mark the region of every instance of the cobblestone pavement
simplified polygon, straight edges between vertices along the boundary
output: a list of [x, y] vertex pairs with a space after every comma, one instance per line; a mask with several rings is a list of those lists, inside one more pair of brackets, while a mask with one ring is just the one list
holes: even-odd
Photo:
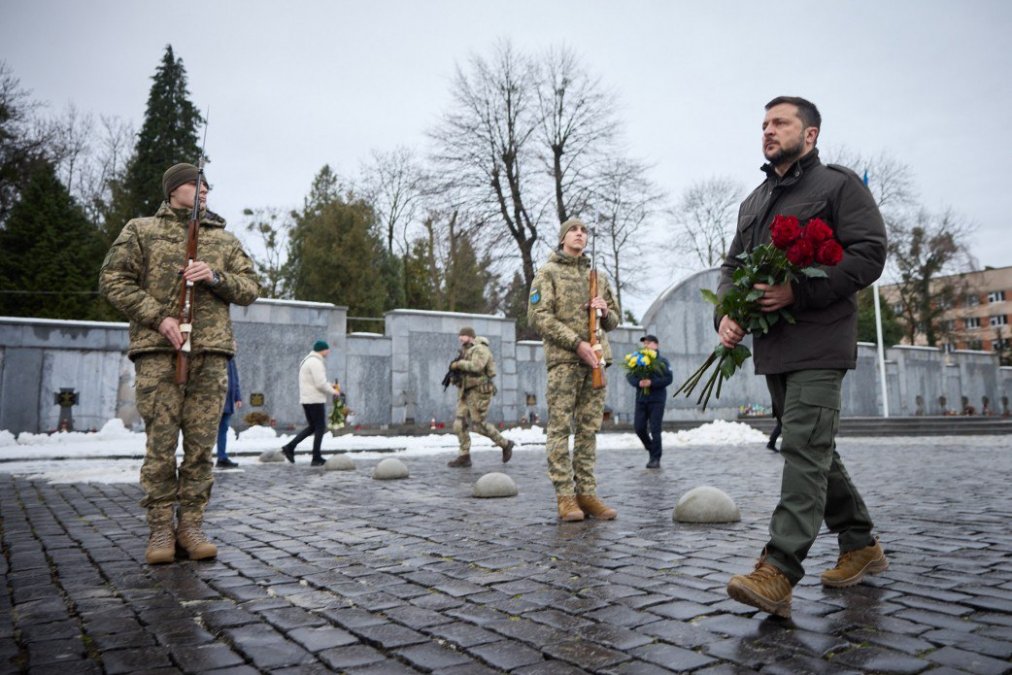
[[[822, 589], [816, 573], [836, 561], [835, 540], [824, 532], [811, 551], [808, 576], [795, 589], [793, 622], [770, 618], [727, 599], [723, 589], [730, 575], [750, 569], [766, 538], [766, 525], [778, 493], [781, 458], [762, 447], [685, 447], [667, 451], [661, 472], [644, 470], [646, 452], [602, 451], [597, 462], [601, 496], [620, 510], [616, 522], [557, 523], [542, 449], [518, 451], [506, 469], [521, 490], [517, 498], [484, 500], [471, 498], [473, 482], [485, 472], [503, 470], [496, 452], [476, 452], [472, 469], [446, 469], [451, 453], [407, 459], [409, 480], [372, 481], [373, 461], [361, 461], [355, 472], [325, 472], [300, 464], [259, 464], [243, 457], [244, 472], [218, 473], [207, 528], [221, 548], [217, 561], [148, 567], [143, 562], [146, 533], [136, 484], [52, 484], [0, 474], [0, 530], [6, 587], [0, 597], [0, 671], [42, 673], [212, 672], [219, 673], [578, 673], [748, 673], [934, 672], [1009, 673], [1012, 656], [1012, 454], [998, 442], [960, 438], [945, 444], [905, 445], [872, 439], [844, 439], [840, 451], [875, 517], [891, 570], [849, 590]], [[684, 491], [702, 484], [718, 486], [738, 501], [743, 522], [715, 527], [672, 523], [672, 508]]]

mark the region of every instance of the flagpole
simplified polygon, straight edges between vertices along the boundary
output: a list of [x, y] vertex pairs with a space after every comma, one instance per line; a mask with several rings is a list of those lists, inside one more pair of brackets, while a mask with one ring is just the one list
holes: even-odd
[[[876, 280], [872, 285], [874, 303], [877, 343], [877, 350], [883, 411], [883, 418], [889, 418], [889, 404], [886, 375], [883, 334], [878, 281]], [[863, 181], [867, 188], [869, 182], [869, 178], [867, 168], [863, 176]]]

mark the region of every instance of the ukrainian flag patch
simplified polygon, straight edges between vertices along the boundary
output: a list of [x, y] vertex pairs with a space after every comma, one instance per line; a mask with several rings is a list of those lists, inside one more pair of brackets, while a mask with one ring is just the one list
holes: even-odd
[[540, 301], [541, 295], [540, 297], [540, 292], [538, 289], [534, 289], [530, 297], [530, 304], [536, 304]]

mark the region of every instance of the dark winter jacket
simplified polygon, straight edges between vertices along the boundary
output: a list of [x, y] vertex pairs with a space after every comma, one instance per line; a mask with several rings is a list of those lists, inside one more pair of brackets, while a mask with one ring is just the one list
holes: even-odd
[[639, 387], [640, 377], [632, 373], [627, 373], [627, 382], [637, 389], [636, 403], [663, 403], [667, 401], [666, 388], [673, 382], [673, 375], [669, 361], [658, 352], [657, 358], [660, 365], [659, 371], [651, 374], [650, 378], [651, 382], [649, 394], [643, 394]]
[[228, 386], [222, 415], [230, 415], [234, 414], [235, 408], [235, 403], [242, 400], [238, 370], [234, 358], [230, 358], [227, 363], [228, 371]]
[[[881, 214], [868, 188], [853, 171], [836, 165], [823, 165], [818, 158], [818, 149], [813, 149], [792, 166], [783, 177], [778, 176], [770, 164], [763, 166], [768, 178], [744, 200], [740, 207], [737, 230], [722, 267], [718, 295], [723, 296], [732, 285], [732, 275], [741, 262], [735, 258], [740, 253], [770, 241], [770, 225], [775, 215], [795, 215], [803, 226], [812, 217], [819, 217], [831, 227], [845, 252], [839, 265], [823, 268], [829, 278], [801, 278], [793, 284], [794, 304], [787, 309], [797, 321], [794, 325], [780, 320], [766, 335], [754, 335], [754, 361], [757, 374], [775, 374], [807, 369], [852, 369], [856, 367], [857, 339], [857, 292], [873, 283], [881, 274], [886, 258], [886, 234]], [[718, 325], [721, 317], [714, 317]]]

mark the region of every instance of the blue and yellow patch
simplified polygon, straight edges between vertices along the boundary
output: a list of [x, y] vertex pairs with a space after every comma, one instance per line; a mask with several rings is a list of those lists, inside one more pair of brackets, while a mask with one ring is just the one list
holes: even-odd
[[541, 297], [539, 289], [533, 289], [530, 298], [530, 304], [536, 304], [540, 301]]

